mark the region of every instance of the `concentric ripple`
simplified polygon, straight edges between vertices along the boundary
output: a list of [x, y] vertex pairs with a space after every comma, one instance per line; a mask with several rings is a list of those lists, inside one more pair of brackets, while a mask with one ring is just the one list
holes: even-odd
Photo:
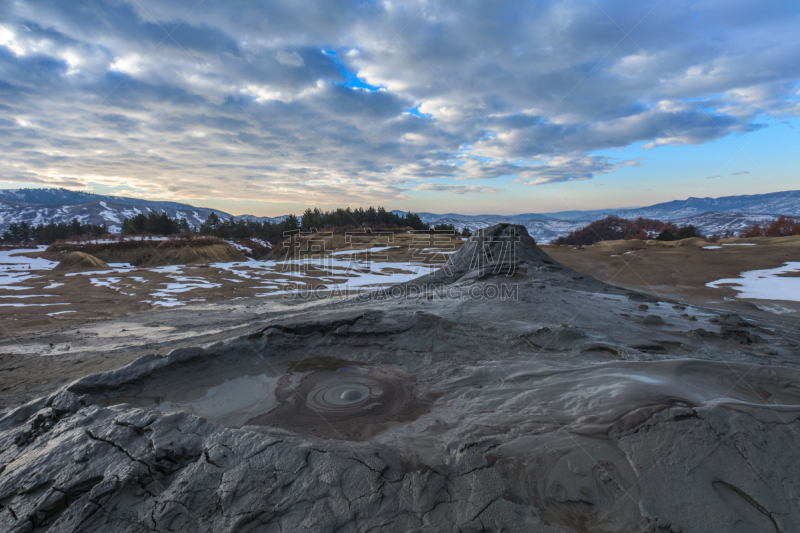
[[351, 377], [329, 379], [319, 383], [307, 394], [306, 404], [309, 408], [319, 412], [340, 412], [347, 409], [357, 412], [365, 408], [381, 406], [380, 400], [384, 395], [379, 383], [373, 379], [363, 378], [356, 380]]
[[419, 398], [419, 390], [413, 378], [393, 368], [357, 367], [353, 366], [334, 370], [312, 371], [300, 377], [292, 374], [282, 377], [275, 390], [277, 406], [269, 413], [250, 419], [248, 425], [275, 425], [301, 433], [309, 433], [323, 437], [356, 440], [363, 439], [375, 434], [398, 422], [413, 420], [426, 411], [427, 403]]

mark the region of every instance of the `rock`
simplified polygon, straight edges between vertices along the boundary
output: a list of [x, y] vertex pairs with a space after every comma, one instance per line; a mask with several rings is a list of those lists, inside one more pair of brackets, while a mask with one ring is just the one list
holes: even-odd
[[664, 325], [664, 321], [659, 315], [646, 315], [643, 320], [643, 324], [647, 326], [659, 326]]
[[762, 340], [761, 337], [748, 331], [745, 329], [737, 327], [720, 327], [720, 336], [726, 339], [733, 340], [742, 344], [755, 344]]
[[719, 323], [729, 327], [749, 327], [752, 325], [736, 314], [731, 313], [722, 315], [718, 319]]
[[640, 293], [629, 293], [628, 297], [635, 302], [639, 302], [656, 303], [658, 302], [658, 298], [648, 295]]
[[698, 329], [690, 330], [687, 335], [694, 338], [703, 339], [716, 337], [719, 336], [702, 328], [696, 328]]
[[649, 306], [645, 304], [642, 304], [638, 306], [638, 310], [643, 311], [645, 311], [649, 310]]

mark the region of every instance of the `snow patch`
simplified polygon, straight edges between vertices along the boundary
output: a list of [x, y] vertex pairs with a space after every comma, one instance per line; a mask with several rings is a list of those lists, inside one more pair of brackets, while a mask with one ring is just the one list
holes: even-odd
[[707, 283], [706, 286], [716, 288], [727, 286], [739, 292], [736, 298], [795, 301], [800, 302], [800, 277], [784, 277], [779, 274], [800, 272], [800, 262], [788, 262], [778, 268], [750, 271], [741, 273], [738, 278], [729, 278]]

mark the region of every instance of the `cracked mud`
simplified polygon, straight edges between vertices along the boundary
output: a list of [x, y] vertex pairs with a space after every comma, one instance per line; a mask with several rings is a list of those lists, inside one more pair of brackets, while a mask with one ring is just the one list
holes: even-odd
[[[416, 297], [395, 298], [390, 289], [357, 298], [304, 306], [288, 319], [273, 315], [245, 335], [156, 355], [145, 355], [122, 368], [81, 378], [48, 395], [0, 414], [0, 530], [69, 532], [222, 531], [457, 531], [792, 532], [800, 525], [800, 366], [797, 328], [790, 320], [756, 313], [744, 316], [670, 302], [614, 287], [557, 265], [518, 226], [498, 225], [478, 233], [487, 242], [465, 244], [447, 268], [399, 287], [399, 291]], [[505, 285], [517, 287], [513, 299], [465, 297]], [[471, 261], [478, 246], [492, 250], [490, 264]], [[515, 255], [500, 253], [507, 242], [518, 242]]]

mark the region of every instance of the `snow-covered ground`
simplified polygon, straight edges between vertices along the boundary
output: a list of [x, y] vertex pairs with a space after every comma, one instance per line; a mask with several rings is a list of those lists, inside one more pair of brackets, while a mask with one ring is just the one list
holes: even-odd
[[63, 305], [69, 305], [69, 303], [0, 303], [0, 307], [38, 307], [42, 306]]
[[235, 242], [230, 240], [225, 240], [226, 244], [227, 243], [239, 251], [245, 254], [251, 254], [253, 250], [249, 247]]
[[[800, 302], [800, 262], [789, 262], [778, 268], [750, 271], [741, 273], [738, 278], [728, 278], [708, 283], [707, 286], [715, 288], [728, 287], [738, 291], [737, 298], [743, 298], [767, 300], [783, 300]], [[780, 276], [788, 273], [795, 273], [798, 277]]]
[[330, 253], [329, 256], [353, 256], [351, 255], [370, 253], [368, 254], [384, 251], [393, 247], [391, 246], [384, 247], [376, 247], [365, 249], [357, 249], [338, 251]]
[[21, 255], [27, 253], [44, 251], [48, 247], [43, 245], [35, 248], [7, 250], [0, 251], [0, 271], [5, 270], [31, 269], [36, 270], [49, 270], [55, 267], [59, 263], [41, 258], [32, 258]]
[[[121, 263], [110, 264], [111, 270], [74, 272], [63, 274], [68, 278], [82, 278], [98, 289], [110, 289], [131, 300], [163, 307], [180, 306], [192, 301], [205, 301], [201, 298], [192, 298], [191, 293], [206, 289], [217, 289], [227, 282], [237, 284], [231, 290], [241, 289], [254, 291], [257, 296], [279, 295], [307, 290], [311, 285], [320, 290], [367, 290], [404, 282], [431, 271], [439, 267], [415, 263], [380, 262], [380, 253], [392, 247], [374, 247], [369, 249], [340, 251], [325, 257], [284, 261], [254, 261], [215, 263], [208, 266], [186, 265], [172, 265], [144, 269]], [[39, 258], [25, 257], [23, 253], [45, 250], [43, 246], [37, 249], [0, 251], [0, 287], [6, 294], [0, 294], [0, 307], [27, 307], [51, 305], [69, 305], [65, 303], [26, 303], [27, 298], [63, 299], [65, 295], [35, 294], [35, 289], [54, 289], [65, 286], [65, 282], [55, 282], [47, 278], [46, 271], [52, 270], [59, 263]], [[221, 270], [227, 277], [218, 276]], [[63, 312], [47, 313], [52, 316]]]
[[24, 290], [30, 287], [19, 286], [21, 282], [37, 277], [31, 271], [40, 270], [51, 270], [59, 263], [40, 258], [31, 258], [20, 254], [46, 250], [46, 246], [40, 246], [36, 249], [12, 250], [0, 251], [0, 287], [7, 290]]

